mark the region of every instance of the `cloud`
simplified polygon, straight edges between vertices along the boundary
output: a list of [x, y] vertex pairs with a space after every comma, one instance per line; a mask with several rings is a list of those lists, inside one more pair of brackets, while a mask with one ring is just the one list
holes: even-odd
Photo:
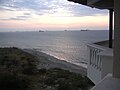
[[13, 17], [15, 18], [11, 18], [8, 20], [26, 20], [22, 18]]
[[[27, 20], [31, 18], [31, 17], [30, 13], [29, 15], [18, 16], [12, 17], [5, 19], [0, 19], [1, 20]], [[26, 12], [25, 14], [27, 14]]]
[[73, 12], [74, 16], [90, 16], [103, 15], [107, 15], [108, 11], [106, 10], [101, 10], [94, 8], [89, 7], [81, 5], [71, 5], [69, 8], [69, 12], [70, 10], [72, 14]]
[[27, 20], [31, 18], [31, 14], [27, 13], [26, 14], [25, 12], [23, 16], [18, 16], [9, 18], [8, 20]]
[[6, 18], [0, 19], [0, 20], [4, 21], [9, 20], [27, 20], [31, 18], [31, 14], [27, 13], [22, 14], [24, 15], [18, 16], [11, 16], [10, 18]]
[[[74, 2], [69, 2], [66, 0], [0, 0], [0, 10], [5, 11], [22, 11], [22, 10], [26, 11], [24, 10], [28, 11], [32, 11], [31, 13], [34, 13], [41, 16], [42, 15], [50, 14], [48, 15], [53, 16], [76, 16], [78, 17], [81, 16], [79, 17], [83, 16], [87, 16], [102, 15], [107, 15], [107, 11], [105, 10], [106, 11], [102, 11], [95, 9], [94, 9], [87, 7], [77, 4], [73, 3]], [[21, 19], [20, 17], [16, 17], [11, 19], [19, 19], [17, 18]], [[24, 15], [29, 15], [30, 13], [24, 13]]]
[[24, 13], [24, 15], [31, 15], [31, 13]]
[[1, 7], [0, 7], [0, 11], [15, 11], [9, 8]]

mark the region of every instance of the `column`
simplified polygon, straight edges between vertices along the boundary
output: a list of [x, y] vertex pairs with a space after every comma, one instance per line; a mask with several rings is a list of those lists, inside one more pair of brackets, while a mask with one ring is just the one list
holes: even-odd
[[114, 31], [115, 29], [114, 34], [114, 55], [113, 68], [113, 77], [118, 78], [120, 78], [120, 0], [114, 0], [114, 21], [115, 19], [114, 24]]
[[109, 48], [112, 48], [113, 44], [113, 9], [110, 9], [109, 12]]

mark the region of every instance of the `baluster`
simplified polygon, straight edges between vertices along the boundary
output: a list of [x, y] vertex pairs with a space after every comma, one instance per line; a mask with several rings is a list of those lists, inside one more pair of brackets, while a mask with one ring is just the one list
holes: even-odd
[[[99, 67], [99, 57], [101, 56], [97, 55], [96, 54], [97, 58], [96, 57], [97, 62], [96, 60], [97, 70]], [[99, 51], [101, 50], [97, 49], [97, 53], [101, 52]]]
[[93, 49], [94, 53], [93, 52], [94, 57], [93, 62], [95, 68], [96, 66], [96, 49], [95, 48]]
[[102, 64], [101, 57], [100, 58], [99, 70], [101, 71]]
[[97, 49], [95, 47], [95, 69], [97, 66]]
[[93, 64], [94, 54], [93, 56], [94, 52], [92, 47], [91, 49], [91, 62], [92, 66]]
[[89, 56], [90, 62], [90, 66], [92, 64], [91, 59], [92, 61], [92, 52], [91, 48], [89, 48], [90, 52]]
[[94, 64], [95, 60], [95, 52], [93, 47], [93, 66], [95, 66], [95, 62]]
[[95, 49], [95, 65], [97, 69], [97, 49]]

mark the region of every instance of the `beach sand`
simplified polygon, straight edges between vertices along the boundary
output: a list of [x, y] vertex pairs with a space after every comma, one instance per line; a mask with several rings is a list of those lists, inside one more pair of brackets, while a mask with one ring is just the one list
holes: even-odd
[[59, 60], [56, 58], [47, 54], [34, 49], [24, 49], [24, 51], [29, 53], [35, 56], [38, 60], [39, 61], [37, 65], [38, 69], [44, 68], [48, 69], [53, 68], [60, 68], [66, 70], [68, 70], [72, 72], [78, 73], [85, 76], [87, 75], [87, 69], [83, 67], [79, 66], [76, 65], [62, 60]]

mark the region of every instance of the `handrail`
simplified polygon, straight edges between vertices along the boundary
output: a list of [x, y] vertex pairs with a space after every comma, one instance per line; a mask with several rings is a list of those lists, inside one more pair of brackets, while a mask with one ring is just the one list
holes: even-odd
[[105, 51], [104, 50], [110, 49], [110, 48], [102, 46], [96, 44], [90, 43], [88, 43], [87, 46], [90, 47], [91, 47]]

